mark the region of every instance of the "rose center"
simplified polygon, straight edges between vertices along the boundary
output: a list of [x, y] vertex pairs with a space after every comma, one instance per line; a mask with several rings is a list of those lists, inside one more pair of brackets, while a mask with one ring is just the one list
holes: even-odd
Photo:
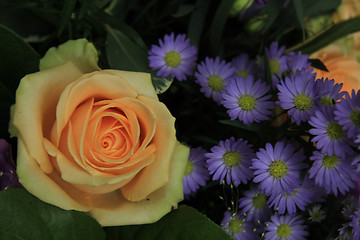
[[334, 155], [330, 156], [327, 155], [322, 158], [322, 165], [327, 168], [331, 168], [330, 169], [334, 167], [338, 162], [339, 161], [338, 157]]
[[272, 162], [269, 167], [269, 172], [271, 176], [277, 179], [279, 179], [283, 178], [288, 171], [288, 168], [286, 164], [282, 161], [277, 160], [277, 161]]
[[360, 112], [359, 110], [355, 110], [353, 111], [352, 111], [350, 115], [350, 119], [353, 124], [357, 126], [360, 126]]
[[170, 51], [166, 53], [165, 58], [164, 56], [165, 63], [167, 66], [175, 68], [176, 67], [181, 63], [181, 57], [178, 52], [174, 51]]
[[221, 91], [223, 88], [223, 79], [219, 76], [215, 75], [211, 75], [213, 76], [208, 77], [208, 84], [211, 89], [215, 91]]
[[300, 94], [296, 96], [295, 95], [294, 102], [295, 108], [301, 110], [301, 111], [305, 111], [310, 109], [312, 105], [312, 98], [304, 94]]
[[326, 132], [328, 136], [331, 140], [337, 140], [342, 139], [345, 134], [344, 130], [343, 130], [341, 125], [335, 122], [330, 122], [332, 123], [329, 123], [326, 129]]
[[281, 238], [285, 238], [284, 239], [288, 237], [289, 235], [290, 237], [291, 230], [290, 226], [287, 224], [280, 224], [277, 229], [277, 236]]
[[240, 163], [241, 157], [239, 153], [235, 152], [231, 152], [233, 151], [229, 152], [228, 152], [224, 154], [223, 159], [224, 162], [226, 166], [231, 168], [232, 167], [236, 166]]
[[241, 108], [246, 111], [250, 111], [254, 109], [256, 105], [256, 101], [254, 97], [249, 95], [245, 95], [243, 96], [242, 96], [238, 99], [238, 103]]

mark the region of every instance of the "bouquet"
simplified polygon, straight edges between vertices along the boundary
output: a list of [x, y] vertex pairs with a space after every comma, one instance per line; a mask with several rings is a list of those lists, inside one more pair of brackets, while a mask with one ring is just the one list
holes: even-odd
[[0, 239], [13, 239], [275, 239], [360, 239], [360, 57], [359, 53], [360, 7], [359, 2], [347, 0], [252, 0], [194, 1], [180, 0], [162, 1], [78, 0], [50, 1], [36, 0], [0, 1], [0, 105], [1, 109], [0, 142]]

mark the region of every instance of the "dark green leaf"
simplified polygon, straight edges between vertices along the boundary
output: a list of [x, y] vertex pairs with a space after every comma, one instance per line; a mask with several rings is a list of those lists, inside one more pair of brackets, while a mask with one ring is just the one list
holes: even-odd
[[317, 1], [311, 0], [305, 0], [303, 1], [304, 11], [304, 16], [306, 16], [315, 17], [325, 13], [328, 13], [333, 11], [338, 7], [341, 2], [341, 0], [315, 0]]
[[205, 21], [210, 2], [209, 0], [197, 0], [195, 8], [191, 16], [190, 21], [188, 27], [188, 32], [187, 34], [190, 39], [191, 43], [196, 46], [199, 46], [199, 42], [203, 31]]
[[338, 39], [344, 37], [349, 34], [353, 33], [357, 31], [360, 31], [360, 17], [356, 17], [347, 21], [341, 22], [333, 26], [321, 34], [307, 41], [303, 44], [296, 46], [288, 50], [295, 51], [301, 51], [304, 53], [310, 54], [324, 47]]
[[174, 17], [182, 17], [190, 13], [194, 10], [195, 6], [194, 4], [182, 4], [177, 10], [176, 12], [171, 15]]
[[64, 6], [61, 13], [60, 18], [60, 20], [57, 34], [58, 36], [62, 33], [69, 21], [71, 17], [75, 7], [77, 0], [65, 0], [64, 2]]
[[35, 240], [43, 239], [46, 240], [72, 240], [83, 239], [92, 240], [90, 239], [98, 240], [105, 239], [105, 234], [101, 226], [94, 219], [83, 212], [64, 210], [41, 201], [23, 189], [10, 189], [0, 192], [0, 239]]
[[107, 235], [109, 239], [113, 240], [117, 239], [120, 240], [124, 239], [129, 240], [182, 240], [186, 239], [197, 240], [229, 240], [233, 239], [219, 226], [214, 223], [205, 216], [193, 208], [183, 205], [176, 210], [172, 211], [157, 222], [152, 224], [132, 226], [118, 227], [106, 228]]
[[294, 6], [297, 18], [299, 23], [301, 27], [301, 29], [304, 29], [304, 15], [303, 0], [292, 0], [292, 2]]
[[262, 31], [263, 33], [267, 31], [272, 25], [275, 21], [279, 15], [283, 5], [284, 1], [282, 0], [270, 0], [262, 10], [259, 14], [260, 15], [265, 15], [266, 17], [266, 21], [265, 19], [263, 29]]
[[260, 126], [255, 124], [249, 125], [247, 125], [239, 121], [235, 120], [220, 120], [219, 122], [224, 124], [239, 128], [249, 131], [254, 132], [262, 132], [263, 130]]
[[218, 54], [221, 42], [223, 31], [226, 21], [229, 16], [230, 9], [231, 9], [235, 1], [236, 0], [225, 0], [221, 1], [219, 6], [216, 12], [212, 22], [210, 26], [210, 47], [211, 51], [214, 56], [218, 56], [220, 54]]
[[107, 26], [107, 32], [108, 30], [107, 39], [106, 51], [109, 64], [111, 68], [123, 70], [142, 72], [150, 72], [148, 65], [147, 53], [127, 36], [123, 32], [110, 28], [112, 27]]
[[309, 59], [309, 63], [310, 62], [312, 67], [328, 72], [328, 70], [325, 65], [324, 65], [320, 59]]
[[173, 78], [169, 77], [164, 78], [156, 76], [155, 74], [152, 74], [151, 79], [152, 79], [152, 83], [154, 87], [157, 94], [160, 94], [165, 92], [170, 86], [173, 81]]
[[39, 62], [40, 56], [25, 42], [15, 33], [13, 31], [2, 25], [0, 25], [0, 80], [7, 88], [10, 92], [14, 95], [17, 88], [19, 82], [22, 77], [29, 73], [38, 71]]

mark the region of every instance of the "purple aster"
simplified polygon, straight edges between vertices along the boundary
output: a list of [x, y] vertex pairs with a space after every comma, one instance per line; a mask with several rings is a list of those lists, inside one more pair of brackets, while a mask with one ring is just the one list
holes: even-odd
[[347, 131], [347, 134], [349, 138], [353, 138], [360, 134], [360, 90], [358, 90], [356, 94], [354, 89], [353, 89], [350, 97], [349, 93], [345, 92], [346, 99], [341, 99], [340, 102], [335, 105], [335, 119], [343, 126], [345, 131]]
[[252, 222], [258, 224], [262, 224], [269, 219], [272, 214], [272, 210], [268, 207], [267, 202], [267, 198], [264, 191], [254, 187], [249, 190], [245, 192], [244, 193], [245, 197], [239, 199], [239, 208], [242, 208], [241, 213], [247, 216], [247, 217], [246, 221]]
[[223, 91], [228, 83], [232, 78], [236, 76], [235, 70], [230, 63], [226, 63], [223, 59], [221, 62], [219, 56], [214, 59], [206, 57], [205, 62], [201, 62], [197, 67], [199, 71], [195, 73], [196, 81], [201, 87], [200, 91], [203, 92], [206, 97], [212, 97], [218, 104], [222, 99], [222, 95]]
[[295, 214], [297, 210], [297, 207], [303, 211], [305, 211], [305, 207], [312, 202], [313, 192], [313, 186], [312, 182], [307, 178], [305, 178], [301, 186], [293, 189], [291, 193], [289, 194], [282, 192], [278, 194], [271, 194], [268, 202], [270, 207], [274, 206], [274, 210], [278, 210], [278, 213], [281, 215], [285, 213], [286, 210], [288, 214]]
[[256, 235], [254, 230], [249, 223], [246, 222], [244, 215], [238, 214], [232, 214], [228, 211], [224, 212], [224, 217], [221, 223], [221, 226], [229, 235], [238, 240], [255, 240], [259, 238]]
[[251, 164], [251, 160], [255, 155], [252, 148], [252, 145], [248, 144], [246, 140], [241, 139], [241, 138], [236, 141], [232, 136], [231, 138], [224, 141], [220, 141], [218, 146], [211, 147], [211, 153], [206, 153], [205, 155], [208, 159], [206, 163], [210, 174], [214, 174], [213, 176], [213, 180], [220, 180], [221, 185], [226, 181], [227, 185], [233, 183], [236, 187], [241, 183], [246, 184], [248, 180], [253, 177], [252, 172], [249, 168]]
[[12, 157], [11, 148], [10, 144], [5, 140], [4, 139], [0, 139], [0, 190], [3, 190], [11, 188], [22, 188], [22, 185], [19, 183], [17, 174], [16, 173], [16, 167], [14, 161]]
[[350, 145], [350, 141], [347, 137], [345, 132], [342, 127], [334, 118], [333, 108], [329, 107], [323, 107], [321, 111], [316, 111], [314, 116], [310, 117], [309, 124], [315, 128], [310, 129], [308, 132], [315, 136], [311, 141], [316, 143], [316, 148], [320, 150], [321, 152], [330, 156], [334, 154], [344, 157], [345, 154], [354, 153]]
[[323, 221], [326, 217], [326, 212], [322, 209], [320, 204], [316, 204], [308, 211], [309, 213], [309, 220], [319, 223]]
[[269, 109], [275, 108], [275, 103], [271, 101], [267, 101], [273, 96], [265, 94], [270, 90], [270, 87], [260, 80], [254, 81], [254, 77], [252, 75], [248, 75], [246, 79], [243, 77], [237, 77], [232, 80], [226, 87], [226, 91], [222, 95], [224, 99], [221, 103], [227, 108], [229, 109], [227, 112], [232, 120], [237, 118], [242, 121], [249, 126], [252, 122], [259, 122], [268, 119], [270, 114], [273, 113]]
[[242, 54], [232, 59], [231, 63], [234, 68], [236, 71], [237, 76], [242, 76], [245, 78], [249, 75], [254, 75], [255, 72], [256, 62], [255, 60], [251, 60], [249, 59], [247, 54], [245, 53]]
[[290, 77], [286, 77], [284, 81], [277, 85], [277, 87], [280, 91], [278, 95], [279, 101], [277, 102], [282, 108], [290, 110], [287, 112], [291, 116], [292, 120], [298, 124], [302, 121], [307, 121], [313, 114], [317, 108], [317, 94], [315, 86], [315, 74], [313, 74], [308, 71], [303, 70], [301, 71], [297, 71], [295, 75], [290, 75]]
[[272, 86], [275, 88], [279, 82], [279, 78], [280, 79], [282, 74], [287, 68], [287, 58], [284, 54], [285, 46], [281, 46], [280, 48], [278, 42], [272, 42], [269, 48], [265, 48], [265, 52], [267, 57], [269, 61], [270, 72], [272, 77]]
[[295, 75], [296, 73], [296, 71], [305, 69], [305, 70], [309, 68], [311, 64], [308, 60], [308, 56], [307, 54], [303, 55], [300, 51], [296, 54], [295, 52], [289, 52], [287, 56], [287, 65], [288, 69], [291, 73]]
[[306, 230], [306, 228], [303, 224], [304, 222], [300, 216], [292, 215], [272, 215], [270, 223], [269, 221], [266, 230], [267, 232], [265, 233], [264, 238], [266, 240], [305, 240], [309, 234]]
[[205, 155], [206, 151], [200, 147], [196, 148], [191, 148], [190, 151], [189, 158], [186, 166], [185, 173], [183, 180], [184, 191], [184, 195], [189, 195], [196, 192], [199, 188], [201, 186], [205, 186], [206, 182], [208, 179], [209, 175], [207, 170], [205, 167], [205, 163], [206, 159]]
[[300, 151], [296, 152], [292, 144], [285, 145], [284, 142], [277, 142], [274, 147], [269, 143], [266, 144], [265, 149], [261, 148], [256, 154], [257, 158], [252, 159], [252, 168], [254, 171], [255, 178], [252, 180], [256, 183], [260, 183], [258, 188], [264, 190], [267, 195], [285, 192], [290, 195], [294, 188], [298, 188], [301, 182], [300, 177], [300, 170], [306, 166], [302, 162], [305, 158], [304, 154]]
[[360, 224], [359, 226], [360, 220], [360, 209], [358, 209], [354, 214], [350, 216], [351, 222], [349, 224], [350, 227], [352, 227], [352, 233], [354, 237], [353, 239], [360, 239]]
[[320, 104], [323, 106], [334, 106], [334, 103], [338, 102], [345, 95], [345, 91], [341, 91], [341, 89], [343, 85], [342, 83], [335, 83], [334, 79], [329, 80], [327, 77], [324, 81], [324, 77], [316, 80], [316, 86], [318, 93], [320, 97]]
[[338, 191], [343, 195], [351, 189], [355, 187], [354, 181], [358, 179], [356, 172], [354, 168], [346, 157], [342, 157], [335, 155], [330, 156], [322, 153], [316, 150], [310, 158], [310, 160], [314, 161], [312, 166], [309, 170], [309, 178], [315, 178], [315, 183], [320, 186], [323, 186], [326, 190], [328, 194], [331, 192], [337, 197]]
[[159, 39], [159, 46], [153, 44], [149, 52], [149, 65], [152, 70], [158, 70], [156, 75], [164, 78], [169, 76], [176, 77], [180, 81], [185, 80], [187, 75], [191, 75], [197, 58], [197, 47], [190, 45], [190, 40], [186, 38], [185, 34], [180, 34], [175, 37], [173, 32], [169, 35], [165, 35], [163, 40]]

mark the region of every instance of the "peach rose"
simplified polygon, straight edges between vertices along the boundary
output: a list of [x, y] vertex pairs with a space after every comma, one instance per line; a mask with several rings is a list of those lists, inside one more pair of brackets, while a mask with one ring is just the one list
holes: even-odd
[[112, 70], [100, 70], [97, 64], [96, 48], [84, 39], [70, 41], [57, 48], [50, 49], [40, 63], [40, 72], [25, 76], [20, 82], [16, 95], [16, 102], [12, 112], [11, 134], [18, 137], [18, 147], [17, 170], [21, 184], [31, 193], [44, 201], [62, 208], [86, 211], [104, 226], [139, 224], [155, 222], [177, 205], [183, 197], [182, 180], [188, 156], [189, 149], [178, 142], [175, 135], [174, 118], [164, 104], [159, 102], [150, 78], [150, 74]]
[[336, 83], [343, 83], [342, 90], [350, 93], [352, 89], [356, 90], [360, 89], [360, 65], [357, 61], [355, 57], [351, 56], [346, 56], [344, 48], [340, 45], [336, 44], [332, 44], [322, 49], [316, 53], [310, 56], [313, 58], [317, 58], [321, 60], [327, 68], [329, 72], [323, 71], [315, 68], [316, 75], [317, 73], [317, 78], [325, 77], [324, 78], [334, 79]]

